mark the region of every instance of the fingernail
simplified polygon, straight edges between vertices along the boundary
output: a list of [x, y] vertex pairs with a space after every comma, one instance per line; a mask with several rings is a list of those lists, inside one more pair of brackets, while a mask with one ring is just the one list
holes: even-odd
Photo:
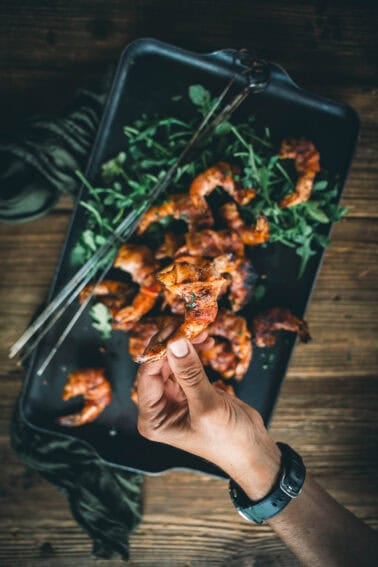
[[184, 338], [183, 338], [172, 342], [172, 343], [167, 344], [169, 349], [175, 356], [179, 358], [184, 357], [188, 354], [189, 350], [187, 342]]

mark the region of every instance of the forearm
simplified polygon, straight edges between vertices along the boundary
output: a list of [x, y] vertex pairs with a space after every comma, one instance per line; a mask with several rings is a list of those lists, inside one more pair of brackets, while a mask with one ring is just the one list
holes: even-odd
[[[301, 494], [295, 499], [290, 502], [284, 510], [268, 522], [272, 528], [303, 564], [309, 567], [374, 567], [378, 565], [378, 533], [371, 529], [340, 505], [307, 474]], [[252, 483], [249, 491], [253, 493]], [[243, 488], [248, 492], [248, 485]]]
[[278, 515], [270, 520], [269, 524], [286, 544], [304, 564], [309, 566], [346, 567], [355, 567], [374, 566], [378, 565], [378, 534], [367, 526], [346, 509], [340, 505], [309, 476], [307, 476], [300, 496], [294, 500]]

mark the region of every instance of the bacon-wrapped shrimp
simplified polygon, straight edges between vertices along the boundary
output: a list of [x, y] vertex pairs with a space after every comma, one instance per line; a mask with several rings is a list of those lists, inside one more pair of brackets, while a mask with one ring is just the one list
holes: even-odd
[[289, 309], [280, 307], [275, 307], [257, 315], [253, 320], [253, 331], [255, 344], [259, 347], [270, 347], [274, 345], [276, 341], [276, 337], [273, 333], [279, 330], [284, 330], [297, 333], [301, 341], [307, 343], [311, 338], [307, 323], [294, 315], [292, 313]]
[[303, 202], [308, 201], [311, 195], [316, 174], [320, 171], [320, 155], [313, 143], [305, 139], [288, 139], [282, 141], [279, 156], [280, 159], [291, 159], [295, 160], [295, 168], [298, 174], [295, 191], [283, 197], [280, 203], [280, 208], [285, 208], [295, 206]]
[[153, 308], [159, 296], [162, 287], [155, 277], [155, 272], [158, 267], [151, 250], [147, 247], [142, 245], [128, 244], [124, 244], [120, 247], [113, 266], [129, 273], [134, 281], [140, 286], [138, 293], [134, 298], [132, 304], [120, 310], [115, 316], [114, 328], [126, 330], [132, 328], [133, 324]]
[[270, 236], [268, 219], [260, 214], [256, 221], [256, 224], [248, 227], [244, 222], [235, 203], [227, 203], [220, 208], [220, 212], [228, 227], [236, 231], [240, 236], [244, 244], [250, 246], [255, 246], [261, 244], [269, 240]]
[[251, 334], [247, 326], [245, 318], [237, 315], [231, 311], [227, 310], [220, 310], [216, 318], [212, 324], [208, 326], [208, 330], [209, 336], [222, 337], [229, 341], [233, 352], [236, 358], [236, 363], [233, 376], [238, 380], [241, 380], [247, 371], [252, 358], [252, 347]]
[[70, 374], [64, 387], [62, 399], [66, 401], [77, 396], [83, 396], [84, 400], [84, 405], [82, 410], [77, 413], [64, 416], [58, 418], [58, 422], [63, 426], [74, 427], [80, 426], [95, 420], [105, 407], [111, 403], [112, 397], [111, 384], [105, 376], [105, 369], [93, 368], [88, 368], [75, 371]]
[[164, 287], [177, 296], [182, 297], [185, 301], [185, 318], [183, 323], [163, 342], [149, 346], [138, 362], [145, 362], [162, 358], [166, 353], [166, 342], [170, 339], [174, 340], [183, 336], [190, 340], [198, 336], [216, 317], [218, 310], [217, 298], [225, 285], [225, 279], [217, 272], [212, 263], [204, 260], [200, 265], [187, 262], [175, 262], [158, 272], [157, 277]]
[[236, 312], [240, 310], [248, 303], [252, 296], [257, 276], [256, 272], [254, 271], [251, 263], [248, 259], [241, 257], [237, 257], [232, 254], [224, 254], [217, 257], [213, 260], [215, 266], [218, 272], [225, 276], [226, 274], [230, 276], [229, 298], [233, 312]]
[[190, 186], [189, 193], [195, 207], [199, 210], [206, 210], [207, 204], [205, 197], [211, 193], [216, 187], [222, 187], [239, 205], [247, 205], [256, 195], [255, 189], [249, 188], [243, 188], [235, 179], [235, 175], [239, 173], [239, 169], [225, 162], [219, 162], [195, 177]]
[[210, 227], [214, 225], [214, 220], [210, 208], [207, 206], [200, 210], [196, 207], [188, 194], [177, 194], [170, 196], [169, 200], [159, 205], [151, 207], [143, 216], [139, 223], [137, 231], [138, 234], [143, 234], [152, 223], [160, 221], [168, 216], [172, 216], [175, 220], [182, 220], [186, 222], [190, 231], [200, 228]]
[[79, 298], [80, 302], [83, 303], [87, 298], [91, 294], [108, 307], [110, 314], [114, 317], [118, 311], [130, 303], [131, 297], [135, 292], [135, 288], [132, 284], [109, 280], [104, 280], [100, 283], [87, 285], [81, 292]]

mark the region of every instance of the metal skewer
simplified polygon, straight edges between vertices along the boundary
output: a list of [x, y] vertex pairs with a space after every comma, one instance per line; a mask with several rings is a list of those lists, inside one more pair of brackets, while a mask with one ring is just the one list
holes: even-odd
[[[66, 307], [71, 304], [80, 292], [90, 280], [93, 274], [90, 272], [96, 265], [110, 250], [114, 243], [114, 238], [121, 237], [124, 241], [128, 236], [121, 234], [130, 226], [135, 228], [140, 217], [150, 204], [160, 193], [166, 189], [181, 163], [187, 154], [189, 152], [230, 89], [234, 81], [236, 76], [234, 75], [218, 99], [204, 119], [195, 133], [174, 164], [168, 171], [163, 180], [157, 184], [146, 201], [145, 206], [141, 212], [137, 211], [133, 211], [129, 216], [124, 219], [109, 238], [81, 268], [23, 334], [10, 349], [9, 358], [12, 358], [18, 354], [61, 305], [63, 302], [64, 306], [55, 316], [46, 328], [34, 342], [22, 358], [25, 359], [39, 343], [46, 333], [64, 313]], [[79, 282], [79, 287], [74, 288]]]
[[[261, 74], [262, 66], [257, 68], [257, 78], [252, 75], [253, 68], [246, 70], [250, 73], [247, 84], [215, 118], [211, 119], [232, 86], [237, 76], [235, 73], [223, 91], [175, 162], [167, 172], [162, 180], [157, 183], [143, 204], [136, 210], [131, 213], [121, 222], [108, 239], [82, 267], [68, 283], [63, 287], [59, 293], [12, 347], [9, 354], [11, 358], [21, 351], [31, 339], [42, 327], [46, 325], [25, 352], [22, 359], [30, 355], [41, 340], [60, 318], [90, 280], [97, 265], [102, 260], [109, 254], [117, 241], [126, 241], [134, 232], [143, 213], [149, 208], [151, 204], [168, 186], [181, 164], [195, 144], [209, 137], [221, 123], [229, 118], [251, 92], [261, 91], [267, 84], [268, 80], [266, 72]], [[115, 250], [108, 264], [101, 273], [89, 295], [79, 308], [36, 373], [40, 376], [44, 371], [93, 297], [95, 286], [101, 282], [112, 264], [116, 252]]]
[[[59, 337], [56, 343], [47, 356], [37, 371], [37, 375], [41, 376], [48, 365], [59, 349], [61, 345], [72, 329], [90, 302], [93, 296], [93, 293], [91, 293], [80, 306], [68, 324], [65, 328], [63, 332]], [[106, 274], [109, 269], [109, 266], [106, 266], [97, 279], [94, 287], [102, 281]]]
[[[40, 329], [59, 307], [70, 295], [76, 289], [76, 293], [73, 297], [73, 300], [90, 279], [93, 275], [93, 270], [101, 259], [105, 257], [111, 250], [112, 246], [123, 237], [123, 232], [130, 222], [134, 220], [137, 216], [138, 211], [133, 211], [115, 230], [109, 238], [79, 270], [75, 275], [60, 291], [37, 318], [16, 342], [11, 348], [8, 356], [12, 358], [24, 347], [35, 334]], [[79, 283], [83, 287], [75, 288]]]

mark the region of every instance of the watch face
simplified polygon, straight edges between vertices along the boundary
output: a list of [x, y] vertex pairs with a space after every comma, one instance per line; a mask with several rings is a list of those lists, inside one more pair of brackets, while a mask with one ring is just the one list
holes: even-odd
[[283, 492], [288, 496], [292, 498], [296, 497], [299, 493], [296, 487], [292, 486], [285, 478], [283, 478], [280, 483], [280, 487]]
[[305, 469], [303, 464], [301, 460], [297, 462], [294, 458], [283, 471], [282, 477], [280, 481], [280, 488], [285, 494], [291, 498], [295, 498], [300, 494], [303, 484], [305, 476]]

